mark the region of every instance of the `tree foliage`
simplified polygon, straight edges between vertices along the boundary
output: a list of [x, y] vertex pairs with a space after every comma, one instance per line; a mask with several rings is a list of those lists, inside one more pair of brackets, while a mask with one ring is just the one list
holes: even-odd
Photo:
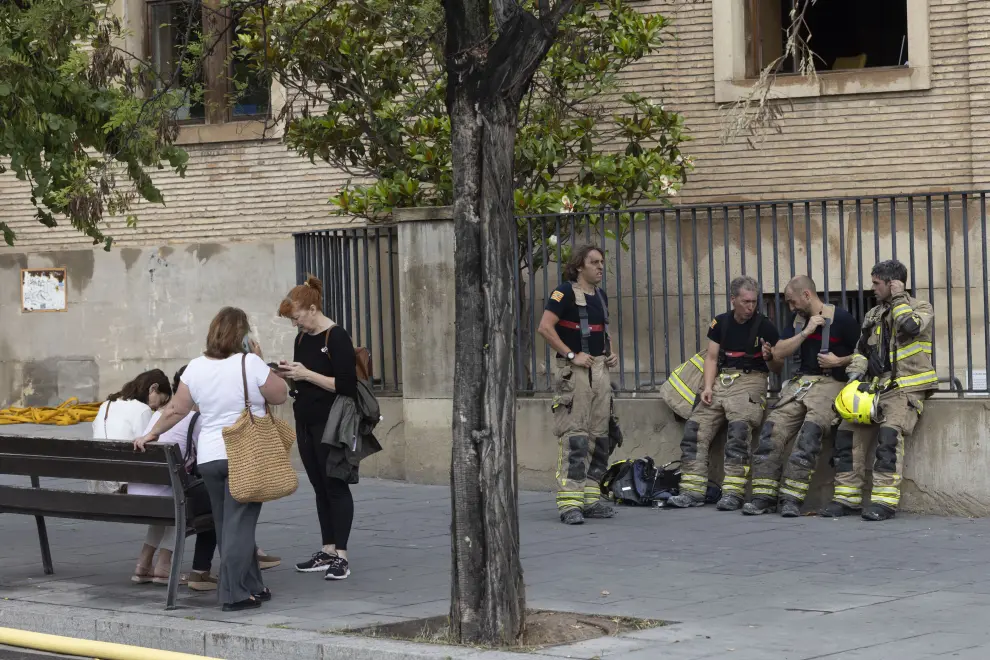
[[[29, 183], [38, 221], [51, 228], [57, 225], [59, 218], [67, 218], [76, 229], [108, 248], [111, 241], [99, 227], [105, 215], [127, 214], [136, 198], [161, 204], [162, 196], [147, 170], [168, 167], [183, 174], [187, 158], [185, 152], [172, 144], [177, 134], [173, 113], [180, 103], [179, 93], [144, 94], [150, 83], [147, 68], [119, 48], [126, 30], [118, 17], [108, 13], [108, 9], [89, 0], [16, 0], [0, 3], [0, 145], [0, 173], [10, 168], [18, 178]], [[6, 243], [13, 246], [16, 236], [7, 224], [0, 223]]]
[[[393, 4], [352, 0], [275, 1], [244, 14], [252, 27], [240, 38], [239, 47], [255, 53], [259, 66], [270, 69], [289, 91], [286, 140], [290, 147], [313, 160], [322, 160], [354, 177], [331, 200], [342, 213], [375, 219], [403, 207], [451, 205], [453, 192], [450, 129], [443, 72], [444, 31], [439, 5], [433, 0]], [[663, 16], [643, 14], [620, 0], [577, 4], [563, 20], [559, 36], [537, 72], [522, 103], [515, 149], [515, 209], [518, 214], [557, 213], [565, 196], [574, 211], [632, 206], [645, 200], [665, 200], [676, 194], [691, 169], [691, 161], [680, 153], [686, 135], [682, 118], [662, 105], [634, 92], [623, 93], [621, 73], [662, 47], [668, 22]]]

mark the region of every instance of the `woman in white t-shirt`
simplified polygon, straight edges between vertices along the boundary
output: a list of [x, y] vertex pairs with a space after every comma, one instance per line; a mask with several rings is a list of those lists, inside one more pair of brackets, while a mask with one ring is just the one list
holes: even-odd
[[[172, 387], [165, 373], [155, 369], [141, 374], [123, 386], [120, 392], [113, 394], [102, 404], [92, 425], [94, 439], [132, 441], [145, 433], [155, 411], [166, 404], [172, 395]], [[166, 585], [172, 555], [170, 549], [165, 563], [160, 552], [158, 565], [152, 572], [152, 561], [162, 536], [153, 530], [155, 526], [151, 526], [138, 559], [132, 581], [136, 583], [151, 583], [163, 565]], [[112, 492], [119, 490], [120, 484], [116, 482], [99, 482], [97, 490]], [[128, 487], [128, 493], [134, 493], [132, 487], [140, 490], [138, 483]]]
[[271, 592], [264, 586], [256, 553], [255, 530], [261, 508], [261, 503], [239, 503], [231, 496], [228, 484], [228, 462], [222, 431], [236, 422], [245, 407], [242, 374], [242, 362], [246, 374], [248, 397], [253, 414], [262, 418], [267, 414], [266, 404], [283, 404], [288, 396], [287, 384], [262, 361], [260, 346], [250, 338], [250, 327], [246, 314], [238, 308], [224, 307], [210, 324], [204, 356], [194, 359], [187, 367], [172, 403], [149, 433], [134, 442], [139, 450], [179, 423], [195, 405], [201, 413], [197, 455], [197, 465], [210, 496], [221, 559], [219, 594], [224, 611], [236, 611], [254, 608], [271, 598]]

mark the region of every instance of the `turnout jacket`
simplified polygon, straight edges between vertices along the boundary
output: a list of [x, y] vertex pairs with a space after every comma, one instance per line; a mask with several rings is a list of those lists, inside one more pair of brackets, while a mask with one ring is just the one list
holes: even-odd
[[892, 382], [900, 389], [906, 391], [924, 391], [938, 389], [938, 379], [932, 363], [933, 308], [928, 302], [912, 298], [906, 292], [895, 295], [888, 303], [883, 303], [869, 310], [864, 320], [861, 337], [847, 371], [868, 374], [868, 378], [878, 378], [881, 389]]

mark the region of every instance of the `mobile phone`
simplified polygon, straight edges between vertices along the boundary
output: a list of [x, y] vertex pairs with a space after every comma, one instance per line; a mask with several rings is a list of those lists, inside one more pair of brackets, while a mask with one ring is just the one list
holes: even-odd
[[242, 351], [245, 353], [252, 353], [252, 345], [253, 337], [250, 332], [245, 335], [242, 341]]

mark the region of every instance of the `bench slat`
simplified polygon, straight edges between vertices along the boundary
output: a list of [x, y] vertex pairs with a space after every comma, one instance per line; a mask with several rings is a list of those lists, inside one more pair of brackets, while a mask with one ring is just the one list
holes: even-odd
[[53, 438], [38, 438], [19, 436], [0, 436], [0, 454], [11, 454], [116, 461], [121, 460], [144, 463], [166, 463], [165, 452], [170, 448], [177, 452], [177, 446], [169, 444], [162, 445], [155, 443], [147, 444], [145, 452], [135, 452], [130, 441]]
[[0, 485], [0, 512], [67, 518], [147, 524], [174, 524], [175, 515], [174, 502], [171, 497], [164, 497], [95, 493], [37, 488], [24, 488]]
[[46, 456], [11, 454], [0, 454], [0, 474], [92, 480], [102, 480], [159, 485], [171, 485], [169, 465], [162, 463], [154, 463], [120, 460], [109, 462], [93, 459], [53, 456]]

